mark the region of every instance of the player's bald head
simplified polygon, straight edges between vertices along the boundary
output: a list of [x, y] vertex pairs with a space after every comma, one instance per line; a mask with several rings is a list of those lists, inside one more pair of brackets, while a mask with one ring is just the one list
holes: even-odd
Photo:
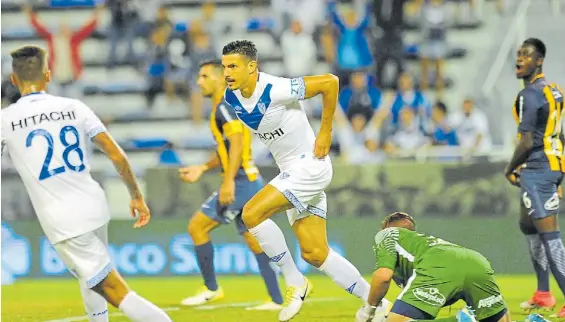
[[36, 82], [43, 81], [46, 77], [47, 72], [48, 72], [46, 59], [47, 55], [44, 49], [37, 46], [25, 46], [16, 50], [11, 53], [12, 61], [12, 71], [17, 80], [23, 82]]
[[392, 227], [399, 227], [408, 229], [414, 231], [416, 226], [415, 222], [412, 216], [408, 215], [407, 213], [401, 212], [395, 212], [385, 217], [381, 224], [381, 229]]

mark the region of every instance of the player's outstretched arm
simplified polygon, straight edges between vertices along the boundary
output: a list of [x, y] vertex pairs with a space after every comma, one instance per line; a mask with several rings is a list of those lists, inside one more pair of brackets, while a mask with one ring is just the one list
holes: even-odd
[[135, 227], [141, 227], [147, 224], [150, 219], [150, 212], [145, 202], [136, 178], [125, 153], [106, 130], [105, 131], [93, 137], [92, 139], [96, 144], [107, 156], [112, 162], [120, 175], [122, 180], [128, 189], [131, 197], [130, 209], [132, 217], [135, 217], [137, 212], [138, 219], [134, 226]]
[[333, 126], [333, 122], [338, 100], [339, 88], [339, 81], [338, 77], [332, 74], [321, 74], [323, 75], [309, 76], [304, 76], [305, 92], [305, 99], [322, 94], [323, 110], [322, 108], [321, 126], [316, 141], [314, 154], [319, 158], [325, 157], [329, 152], [331, 144]]
[[185, 182], [189, 183], [193, 183], [199, 180], [203, 173], [209, 170], [214, 169], [220, 167], [221, 163], [217, 153], [213, 153], [210, 158], [206, 163], [199, 165], [186, 166], [179, 169], [179, 175], [181, 179]]

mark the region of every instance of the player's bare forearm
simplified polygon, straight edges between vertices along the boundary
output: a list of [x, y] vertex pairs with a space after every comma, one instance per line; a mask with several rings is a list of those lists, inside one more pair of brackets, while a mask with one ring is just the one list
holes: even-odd
[[125, 153], [109, 134], [107, 131], [94, 136], [93, 140], [96, 144], [107, 156], [112, 162], [117, 171], [120, 175], [129, 192], [132, 199], [138, 199], [142, 198], [142, 194], [135, 176]]
[[322, 112], [320, 132], [324, 131], [331, 132], [333, 128], [333, 122], [338, 100], [339, 88], [339, 81], [338, 77], [332, 74], [323, 74], [321, 75], [304, 77], [304, 80], [306, 89], [305, 98], [310, 98], [318, 95], [322, 95], [323, 108]]
[[209, 160], [204, 164], [205, 170], [206, 171], [220, 167], [220, 160], [216, 152], [213, 154], [212, 154]]
[[228, 157], [228, 165], [226, 171], [224, 175], [224, 179], [234, 180], [241, 166], [242, 161], [243, 147], [243, 133], [232, 133], [228, 138], [230, 146]]
[[378, 306], [385, 297], [389, 289], [393, 274], [392, 270], [388, 268], [379, 268], [374, 272], [372, 276], [371, 287], [367, 302], [370, 306]]
[[521, 134], [521, 138], [516, 147], [512, 157], [510, 161], [505, 170], [505, 176], [510, 174], [526, 161], [532, 150], [534, 145], [533, 138], [533, 132], [524, 132]]

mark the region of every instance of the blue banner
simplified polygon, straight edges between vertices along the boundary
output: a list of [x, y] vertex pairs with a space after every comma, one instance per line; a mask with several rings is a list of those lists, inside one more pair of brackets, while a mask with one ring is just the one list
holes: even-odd
[[104, 1], [94, 0], [51, 0], [49, 1], [49, 5], [50, 7], [59, 8], [80, 7], [92, 7], [96, 6], [97, 3], [103, 2]]

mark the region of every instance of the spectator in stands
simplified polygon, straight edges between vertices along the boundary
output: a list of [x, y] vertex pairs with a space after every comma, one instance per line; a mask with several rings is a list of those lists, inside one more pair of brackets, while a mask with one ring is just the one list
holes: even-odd
[[125, 56], [122, 61], [133, 64], [137, 59], [134, 49], [134, 41], [136, 37], [136, 32], [140, 19], [137, 9], [133, 0], [107, 0], [106, 4], [110, 11], [111, 16], [110, 25], [108, 29], [109, 49], [107, 63], [107, 67], [110, 69], [115, 68], [118, 63], [117, 54], [117, 48], [119, 43], [125, 41], [127, 48]]
[[391, 119], [392, 127], [394, 128], [398, 127], [400, 111], [405, 107], [411, 108], [417, 116], [422, 127], [426, 126], [431, 115], [431, 107], [429, 102], [422, 92], [414, 88], [413, 76], [406, 72], [401, 74], [398, 82], [397, 91], [394, 97], [391, 108]]
[[[291, 24], [290, 29], [284, 32], [281, 38], [281, 46], [286, 73], [288, 77], [297, 77], [312, 74], [317, 63], [317, 47], [311, 35], [304, 32], [302, 26], [298, 20], [294, 20]], [[300, 51], [296, 49], [300, 47]]]
[[11, 72], [11, 56], [7, 59], [2, 59], [2, 64], [1, 73], [2, 77], [1, 88], [1, 107], [3, 108], [7, 106], [16, 102], [21, 96], [17, 87], [12, 84], [10, 76]]
[[52, 79], [49, 87], [52, 94], [56, 95], [79, 98], [83, 95], [83, 89], [80, 83], [81, 76], [83, 68], [80, 52], [80, 47], [82, 43], [96, 28], [100, 11], [102, 7], [97, 5], [91, 18], [77, 30], [73, 31], [65, 22], [61, 22], [58, 31], [54, 33], [48, 30], [39, 20], [36, 13], [29, 6], [25, 6], [24, 11], [28, 16], [34, 29], [41, 37], [47, 41], [48, 51], [48, 64], [51, 71]]
[[349, 116], [351, 110], [364, 110], [371, 111], [371, 114], [378, 109], [381, 103], [381, 93], [379, 89], [372, 85], [369, 81], [369, 75], [365, 72], [360, 71], [352, 73], [350, 85], [343, 88], [339, 95], [339, 102], [344, 112]]
[[298, 21], [302, 27], [303, 32], [310, 35], [313, 35], [318, 27], [323, 25], [325, 21], [325, 12], [326, 7], [325, 0], [271, 0], [271, 12], [275, 27], [275, 33], [277, 36], [281, 35], [284, 31], [289, 29], [293, 21]]
[[399, 115], [399, 127], [387, 138], [385, 146], [385, 151], [389, 154], [397, 156], [406, 156], [414, 154], [419, 149], [426, 146], [430, 143], [428, 139], [422, 130], [415, 113], [413, 109], [409, 108], [403, 108]]
[[215, 16], [216, 9], [216, 5], [213, 0], [206, 0], [203, 4], [201, 8], [201, 23], [204, 30], [209, 36], [212, 40], [212, 42], [218, 40], [229, 26], [222, 22], [218, 20]]
[[450, 125], [448, 121], [447, 112], [448, 114], [447, 107], [443, 102], [439, 101], [438, 100], [432, 109], [432, 113], [433, 127], [431, 133], [432, 139], [434, 145], [451, 146], [455, 146], [459, 145], [457, 136], [455, 131]]
[[[200, 24], [192, 23], [190, 35], [191, 45], [189, 54], [190, 66], [190, 70], [188, 78], [189, 86], [194, 86], [198, 75], [198, 66], [203, 61], [213, 59], [218, 57], [218, 53], [211, 40], [210, 36]], [[192, 87], [189, 91], [190, 95], [189, 101], [191, 112], [193, 122], [198, 123], [203, 120], [204, 110], [204, 100], [200, 91], [196, 87]]]
[[148, 69], [148, 85], [146, 93], [147, 106], [150, 110], [153, 106], [158, 93], [161, 93], [164, 88], [165, 78], [170, 71], [170, 56], [168, 48], [171, 26], [167, 24], [162, 24], [160, 25], [156, 25], [150, 36], [151, 43], [148, 49], [147, 61]]
[[336, 111], [336, 137], [339, 144], [341, 157], [348, 163], [354, 164], [372, 162], [382, 161], [383, 155], [377, 152], [378, 147], [379, 135], [378, 131], [371, 127], [370, 119], [373, 119], [374, 111], [371, 107], [363, 106], [354, 106], [349, 109], [347, 115], [342, 111]]
[[163, 0], [133, 0], [133, 4], [135, 5], [135, 9], [134, 9], [137, 14], [138, 18], [136, 19], [137, 23], [135, 30], [135, 36], [140, 36], [148, 40], [151, 33], [161, 11], [164, 7]]
[[[447, 32], [447, 14], [444, 0], [430, 0], [425, 2], [421, 10], [421, 28], [423, 35], [420, 49], [421, 65], [421, 86], [422, 90], [427, 90], [430, 78], [430, 64], [435, 67], [434, 77], [437, 90], [440, 94], [444, 86], [443, 76], [443, 66], [445, 57], [446, 57], [448, 48], [446, 40]], [[417, 1], [424, 2], [422, 0]]]
[[484, 153], [490, 151], [492, 144], [489, 130], [488, 119], [484, 112], [475, 106], [472, 100], [469, 98], [464, 100], [462, 110], [455, 113], [449, 118], [450, 125], [455, 129], [460, 145], [465, 151], [465, 153], [471, 156], [477, 153]]
[[351, 72], [363, 69], [367, 69], [372, 66], [374, 61], [365, 33], [369, 26], [369, 12], [368, 4], [360, 20], [353, 9], [348, 9], [343, 18], [338, 15], [335, 1], [330, 1], [329, 8], [332, 20], [338, 31], [336, 51], [336, 60], [335, 64], [336, 72], [340, 79], [340, 87], [348, 85], [349, 81], [349, 77]]

